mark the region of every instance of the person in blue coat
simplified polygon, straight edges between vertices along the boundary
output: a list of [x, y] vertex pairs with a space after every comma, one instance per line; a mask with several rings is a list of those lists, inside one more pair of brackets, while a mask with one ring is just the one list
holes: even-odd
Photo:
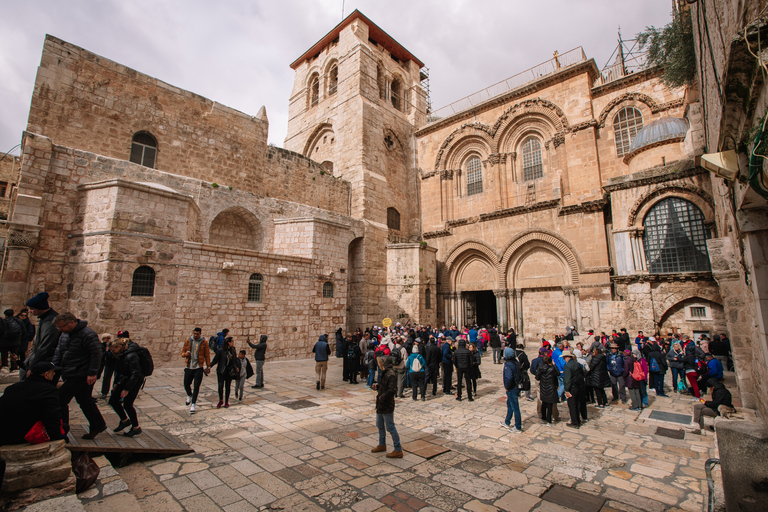
[[417, 400], [418, 392], [420, 391], [422, 401], [425, 401], [426, 385], [425, 373], [426, 369], [426, 362], [419, 350], [420, 341], [414, 341], [414, 344], [412, 352], [406, 362], [406, 366], [408, 374], [412, 387], [412, 397], [414, 401]]
[[[516, 434], [522, 432], [522, 425], [521, 414], [519, 404], [519, 364], [515, 356], [515, 352], [510, 346], [504, 349], [504, 357], [505, 361], [503, 369], [503, 380], [507, 398], [507, 414], [504, 421], [500, 423], [501, 427], [507, 429], [512, 433]], [[513, 414], [515, 421], [514, 429], [511, 426], [511, 421]]]

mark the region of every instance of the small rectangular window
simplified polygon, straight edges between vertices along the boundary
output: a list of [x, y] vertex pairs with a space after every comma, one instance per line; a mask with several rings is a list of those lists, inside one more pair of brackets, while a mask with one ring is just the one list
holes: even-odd
[[690, 316], [693, 318], [706, 318], [706, 307], [691, 307], [690, 310]]
[[3, 181], [0, 181], [0, 197], [5, 197], [7, 191], [8, 185], [8, 183]]

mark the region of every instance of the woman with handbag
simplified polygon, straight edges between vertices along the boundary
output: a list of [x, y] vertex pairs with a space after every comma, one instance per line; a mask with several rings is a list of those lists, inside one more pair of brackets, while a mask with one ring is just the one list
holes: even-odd
[[237, 354], [232, 337], [226, 337], [221, 349], [217, 352], [210, 366], [217, 366], [218, 393], [219, 401], [216, 408], [221, 408], [223, 404], [225, 408], [229, 408], [229, 398], [231, 391], [232, 380], [238, 378], [240, 369], [237, 363]]

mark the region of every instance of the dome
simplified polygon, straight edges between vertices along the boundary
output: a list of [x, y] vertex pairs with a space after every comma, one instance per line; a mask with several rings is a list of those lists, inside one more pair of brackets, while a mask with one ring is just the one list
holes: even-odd
[[641, 129], [636, 133], [631, 143], [629, 151], [630, 155], [638, 151], [661, 142], [677, 139], [684, 139], [689, 127], [688, 122], [684, 119], [673, 117], [666, 117], [654, 121]]

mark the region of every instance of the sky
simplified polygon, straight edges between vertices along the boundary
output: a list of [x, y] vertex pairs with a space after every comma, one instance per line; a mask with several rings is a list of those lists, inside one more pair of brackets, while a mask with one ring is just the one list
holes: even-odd
[[672, 0], [223, 0], [215, 3], [208, 0], [30, 0], [4, 3], [0, 26], [0, 155], [19, 144], [26, 122], [45, 35], [49, 34], [136, 70], [254, 116], [265, 105], [269, 122], [269, 142], [282, 147], [286, 133], [289, 96], [294, 82], [290, 64], [356, 8], [363, 13], [430, 68], [430, 92], [434, 110], [552, 58], [555, 49], [561, 54], [578, 46], [602, 69], [616, 48], [619, 28], [624, 39], [631, 39], [647, 26], [663, 26], [671, 20]]

